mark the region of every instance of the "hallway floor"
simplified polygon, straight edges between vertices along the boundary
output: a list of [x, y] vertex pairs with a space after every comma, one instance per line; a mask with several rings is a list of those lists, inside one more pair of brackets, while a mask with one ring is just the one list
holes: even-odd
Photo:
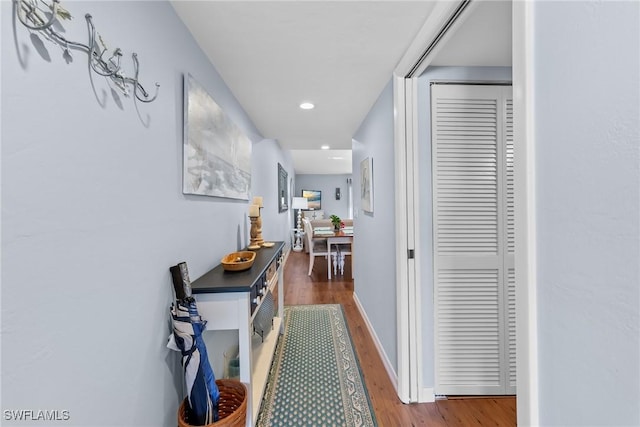
[[349, 265], [345, 267], [344, 275], [327, 279], [326, 261], [321, 258], [316, 260], [311, 276], [307, 276], [308, 268], [308, 254], [291, 252], [285, 267], [284, 300], [286, 305], [309, 304], [326, 304], [337, 303], [342, 304], [372, 404], [380, 426], [440, 426], [444, 427], [495, 426], [516, 426], [516, 399], [512, 397], [499, 397], [455, 399], [438, 400], [434, 403], [412, 404], [405, 405], [398, 399], [394, 386], [388, 376], [364, 321], [353, 299], [353, 282]]

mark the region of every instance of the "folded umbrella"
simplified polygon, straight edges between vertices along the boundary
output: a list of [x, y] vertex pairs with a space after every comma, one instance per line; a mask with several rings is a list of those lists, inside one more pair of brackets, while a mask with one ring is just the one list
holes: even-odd
[[173, 337], [176, 345], [182, 355], [182, 363], [188, 395], [188, 423], [194, 425], [204, 425], [212, 423], [218, 420], [218, 411], [219, 391], [215, 381], [214, 374], [209, 362], [207, 351], [202, 334], [205, 329], [206, 321], [199, 316], [194, 297], [187, 297], [177, 301], [171, 307], [173, 330]]

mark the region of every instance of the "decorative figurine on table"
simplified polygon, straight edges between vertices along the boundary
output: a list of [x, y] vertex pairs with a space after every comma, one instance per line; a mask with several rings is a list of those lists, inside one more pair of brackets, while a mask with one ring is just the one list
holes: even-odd
[[262, 248], [264, 241], [262, 234], [262, 225], [261, 210], [263, 207], [263, 196], [253, 196], [253, 205], [258, 206], [258, 213], [256, 221], [257, 231], [256, 240], [256, 244]]
[[[256, 226], [255, 235], [255, 242], [253, 239], [251, 242], [252, 246], [256, 245], [259, 247], [252, 249], [250, 245], [249, 249], [253, 250], [257, 250], [261, 247], [273, 247], [275, 243], [271, 242], [265, 242], [262, 235], [262, 223], [261, 210], [263, 207], [263, 196], [253, 196], [253, 206], [257, 206], [257, 212], [253, 211], [256, 216], [252, 217], [250, 213], [250, 219], [255, 218], [255, 228]], [[252, 231], [253, 229], [254, 220], [252, 219]], [[252, 238], [254, 237], [252, 234]]]
[[[257, 250], [261, 248], [261, 246], [258, 242], [258, 221], [260, 218], [260, 209], [257, 204], [253, 204], [249, 206], [249, 218], [251, 222], [250, 235], [250, 244], [248, 247], [249, 250]], [[261, 222], [260, 227], [261, 229]]]

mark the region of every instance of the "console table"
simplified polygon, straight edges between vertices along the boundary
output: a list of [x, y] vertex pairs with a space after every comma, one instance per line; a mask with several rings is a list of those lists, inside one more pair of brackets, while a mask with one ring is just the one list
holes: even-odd
[[[278, 336], [283, 333], [282, 319], [284, 302], [283, 281], [284, 259], [283, 252], [284, 242], [276, 242], [272, 248], [262, 248], [257, 251], [255, 261], [250, 269], [238, 272], [227, 272], [219, 265], [191, 283], [192, 290], [200, 315], [207, 320], [207, 330], [238, 330], [239, 348], [240, 380], [248, 387], [247, 426], [253, 426], [259, 410]], [[277, 305], [272, 330], [262, 338], [253, 332], [252, 322], [262, 302], [262, 298], [267, 289], [271, 290]]]

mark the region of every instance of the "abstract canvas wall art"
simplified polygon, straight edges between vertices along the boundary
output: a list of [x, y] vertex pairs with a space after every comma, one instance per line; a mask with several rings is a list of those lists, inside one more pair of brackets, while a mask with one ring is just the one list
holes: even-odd
[[183, 156], [183, 193], [248, 200], [251, 186], [251, 141], [243, 132], [225, 113], [201, 85], [190, 75], [185, 75], [184, 137]]

